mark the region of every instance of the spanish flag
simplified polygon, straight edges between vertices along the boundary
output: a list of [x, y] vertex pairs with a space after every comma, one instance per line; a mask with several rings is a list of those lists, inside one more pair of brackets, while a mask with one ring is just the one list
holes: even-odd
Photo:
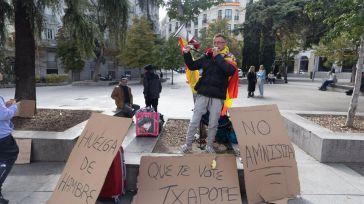
[[[197, 70], [191, 71], [193, 70], [188, 69], [187, 65], [185, 63], [185, 70], [187, 81], [194, 95], [195, 93], [196, 95], [196, 90], [194, 88], [199, 79], [199, 71]], [[180, 36], [179, 40], [180, 48], [181, 48], [181, 52], [183, 52], [183, 47], [187, 45], [187, 41], [183, 39]]]
[[228, 109], [231, 108], [233, 99], [238, 97], [238, 87], [239, 81], [238, 72], [238, 68], [235, 56], [231, 53], [230, 54], [229, 49], [226, 45], [225, 48], [219, 52], [224, 56], [225, 56], [224, 59], [236, 69], [234, 73], [231, 77], [229, 77], [228, 87], [226, 95], [226, 99], [225, 99], [223, 107], [221, 112], [221, 116], [226, 115]]

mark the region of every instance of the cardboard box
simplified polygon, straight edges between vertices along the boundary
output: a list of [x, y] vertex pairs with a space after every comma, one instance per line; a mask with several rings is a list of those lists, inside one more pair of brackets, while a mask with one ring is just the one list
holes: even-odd
[[26, 164], [30, 163], [31, 151], [31, 139], [17, 139], [19, 138], [15, 139], [17, 143], [19, 148], [19, 152], [18, 157], [15, 163], [16, 164]]
[[19, 100], [17, 107], [18, 105], [18, 109], [17, 116], [19, 117], [30, 118], [34, 116], [35, 114], [36, 104], [35, 100], [21, 100], [20, 102]]

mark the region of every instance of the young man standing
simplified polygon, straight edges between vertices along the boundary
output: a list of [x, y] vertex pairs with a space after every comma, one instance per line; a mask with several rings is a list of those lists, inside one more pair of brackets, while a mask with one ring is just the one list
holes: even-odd
[[231, 54], [226, 44], [226, 38], [220, 34], [216, 34], [213, 39], [214, 48], [203, 56], [195, 61], [193, 60], [190, 52], [191, 48], [187, 46], [183, 49], [184, 55], [184, 61], [190, 70], [194, 70], [203, 69], [202, 75], [198, 81], [195, 87], [197, 94], [193, 115], [188, 128], [186, 139], [186, 143], [180, 147], [180, 148], [183, 153], [189, 153], [192, 149], [192, 143], [193, 139], [201, 120], [202, 115], [209, 111], [208, 138], [206, 149], [207, 153], [215, 153], [213, 146], [213, 144], [217, 129], [220, 116], [224, 101], [226, 98], [229, 77], [233, 75], [236, 70], [232, 65], [225, 60], [226, 56]]

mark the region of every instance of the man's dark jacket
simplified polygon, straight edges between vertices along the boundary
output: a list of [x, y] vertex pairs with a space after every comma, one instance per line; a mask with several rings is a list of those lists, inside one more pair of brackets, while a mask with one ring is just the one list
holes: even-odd
[[146, 99], [156, 99], [160, 97], [160, 94], [162, 90], [161, 82], [157, 74], [156, 74], [152, 71], [147, 71], [145, 74], [143, 81], [144, 90], [143, 91], [144, 95]]
[[226, 100], [226, 95], [228, 84], [228, 78], [234, 74], [235, 69], [232, 65], [225, 61], [222, 55], [219, 54], [214, 57], [210, 55], [204, 55], [200, 58], [195, 61], [194, 62], [190, 53], [184, 53], [184, 59], [186, 64], [190, 70], [196, 70], [203, 69], [202, 75], [197, 83], [195, 87], [196, 93], [209, 97], [222, 99]]

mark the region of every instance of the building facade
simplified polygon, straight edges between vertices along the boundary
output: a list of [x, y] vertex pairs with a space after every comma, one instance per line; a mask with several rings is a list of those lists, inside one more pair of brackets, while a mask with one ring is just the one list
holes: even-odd
[[[188, 31], [194, 35], [194, 36], [198, 37], [200, 36], [200, 32], [203, 28], [207, 28], [209, 23], [213, 22], [215, 20], [219, 19], [223, 19], [223, 18], [228, 20], [228, 25], [227, 29], [232, 31], [232, 34], [235, 34], [235, 38], [242, 41], [242, 37], [240, 32], [233, 32], [235, 30], [241, 28], [245, 20], [245, 8], [248, 0], [226, 0], [225, 3], [212, 7], [209, 9], [200, 13], [200, 15], [194, 21], [188, 22], [186, 27]], [[167, 15], [161, 22], [161, 36], [166, 39], [174, 35], [174, 34], [181, 24], [182, 23], [174, 19], [169, 19]]]
[[[36, 43], [36, 76], [43, 77], [48, 74], [63, 74], [65, 73], [61, 62], [56, 53], [57, 44], [56, 39], [57, 34], [62, 25], [61, 16], [53, 12], [49, 9], [45, 9], [45, 19], [46, 19], [41, 37]], [[129, 22], [131, 26], [133, 17], [139, 17], [147, 14], [148, 12], [150, 18], [153, 22], [153, 28], [156, 34], [159, 34], [159, 7], [152, 1], [147, 5], [139, 5], [140, 0], [129, 0], [130, 5]], [[106, 76], [110, 75], [113, 79], [118, 79], [121, 75], [126, 74], [133, 76], [139, 75], [138, 70], [128, 69], [118, 64], [118, 61], [115, 54], [106, 54], [104, 63], [101, 63], [100, 69], [100, 73], [102, 76]], [[69, 72], [70, 80], [74, 81], [81, 80], [90, 80], [93, 76], [96, 64], [95, 59], [87, 59], [85, 62], [85, 66], [81, 72]]]

